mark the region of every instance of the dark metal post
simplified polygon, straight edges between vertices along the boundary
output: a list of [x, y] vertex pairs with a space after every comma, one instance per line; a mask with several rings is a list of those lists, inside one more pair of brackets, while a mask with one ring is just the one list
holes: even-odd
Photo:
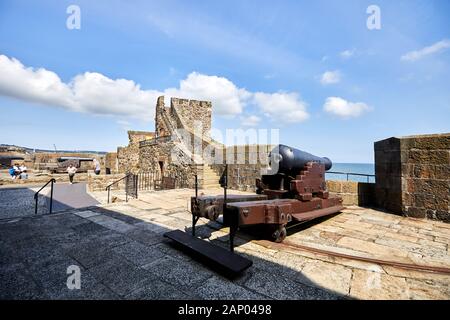
[[135, 179], [136, 194], [136, 199], [138, 199], [138, 185], [139, 177], [140, 176], [136, 175], [135, 176], [136, 181]]
[[38, 208], [38, 194], [37, 192], [34, 196], [35, 200], [35, 214], [37, 214]]
[[229, 221], [229, 225], [230, 231], [229, 235], [230, 249], [231, 252], [234, 252], [234, 238], [238, 227], [237, 216], [235, 217], [234, 211], [232, 212], [228, 211], [227, 208], [227, 198], [228, 176], [228, 164], [225, 164], [225, 169], [222, 175], [220, 183], [224, 190], [223, 208], [224, 222], [225, 220]]
[[51, 187], [50, 202], [50, 214], [52, 213], [53, 199], [53, 189], [54, 181], [56, 180], [52, 179], [51, 182]]
[[195, 176], [195, 185], [194, 183], [195, 189], [195, 197], [197, 200], [198, 194], [198, 177], [196, 173]]
[[109, 205], [110, 199], [110, 187], [108, 187], [107, 189], [108, 191], [108, 195], [107, 202]]
[[128, 189], [129, 185], [128, 187], [129, 181], [128, 176], [126, 176], [125, 180], [125, 184], [126, 198], [126, 202], [128, 202]]
[[[198, 177], [196, 173], [194, 177], [195, 179], [194, 183], [195, 189], [195, 202], [197, 205], [198, 191]], [[198, 220], [194, 214], [195, 213], [191, 212], [192, 214], [192, 235], [194, 238], [195, 234], [195, 227]]]

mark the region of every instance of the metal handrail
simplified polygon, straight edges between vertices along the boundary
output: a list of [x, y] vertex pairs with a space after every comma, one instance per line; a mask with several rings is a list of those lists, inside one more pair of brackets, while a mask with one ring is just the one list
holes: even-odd
[[325, 173], [336, 174], [341, 174], [346, 175], [347, 182], [349, 179], [349, 175], [362, 176], [366, 177], [367, 179], [368, 184], [369, 182], [370, 177], [374, 177], [375, 179], [375, 175], [369, 174], [354, 173], [348, 172], [340, 172], [328, 171]]
[[110, 201], [110, 192], [111, 186], [112, 186], [117, 183], [125, 179], [129, 176], [133, 174], [134, 173], [129, 173], [127, 174], [123, 177], [107, 186], [105, 189], [105, 191], [108, 191], [108, 196], [107, 203], [111, 202]]
[[52, 213], [53, 197], [53, 184], [56, 183], [56, 179], [54, 178], [52, 178], [34, 194], [35, 204], [35, 214], [37, 214], [38, 208], [38, 196], [41, 191], [50, 183], [51, 183], [50, 202], [50, 206], [49, 211], [50, 215]]

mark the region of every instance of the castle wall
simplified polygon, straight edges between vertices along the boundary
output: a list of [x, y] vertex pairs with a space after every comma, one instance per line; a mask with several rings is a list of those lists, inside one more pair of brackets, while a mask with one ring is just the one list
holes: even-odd
[[194, 176], [197, 172], [197, 166], [188, 162], [183, 153], [179, 153], [177, 158], [181, 161], [174, 161], [171, 156], [171, 152], [175, 148], [175, 144], [171, 141], [163, 142], [159, 142], [155, 141], [154, 143], [149, 143], [144, 146], [141, 146], [139, 154], [140, 158], [140, 169], [144, 172], [152, 172], [161, 177], [162, 175], [167, 176], [176, 177], [178, 186], [194, 188]]
[[[255, 191], [256, 189], [255, 182], [257, 178], [261, 178], [261, 170], [267, 166], [268, 155], [274, 146], [270, 145], [243, 145], [239, 146], [222, 147], [222, 156], [228, 165], [228, 188], [245, 191]], [[225, 167], [224, 162], [216, 164], [210, 164], [211, 168], [220, 176], [222, 174]]]
[[158, 96], [155, 112], [155, 133], [156, 137], [161, 137], [170, 136], [171, 134], [170, 130], [165, 123], [162, 118], [162, 113], [169, 115], [170, 111], [170, 109], [166, 107], [165, 106], [164, 100], [164, 96], [160, 96], [159, 98]]
[[199, 121], [202, 125], [202, 133], [203, 137], [207, 138], [210, 136], [211, 124], [212, 106], [211, 102], [207, 101], [190, 100], [186, 99], [172, 98], [171, 101], [171, 108], [170, 112], [173, 114], [174, 112], [178, 116], [181, 121], [183, 126], [188, 130], [194, 132], [195, 127], [193, 122]]
[[338, 196], [342, 198], [344, 206], [374, 206], [376, 202], [375, 201], [375, 183], [365, 183], [349, 181], [326, 180], [327, 189], [331, 195]]
[[377, 205], [392, 212], [406, 216], [420, 218], [425, 218], [450, 222], [450, 134], [436, 134], [432, 135], [413, 136], [398, 138], [391, 138], [376, 142], [374, 146], [375, 152], [376, 196]]
[[142, 141], [153, 139], [155, 134], [153, 132], [135, 131], [128, 131], [129, 141], [129, 145], [126, 147], [117, 147], [117, 161], [118, 163], [117, 168], [119, 173], [132, 172], [137, 172], [141, 166], [140, 162], [139, 147], [139, 143]]
[[118, 161], [118, 157], [117, 152], [110, 152], [105, 155], [105, 169], [109, 174], [113, 174], [118, 172], [118, 165], [119, 165]]

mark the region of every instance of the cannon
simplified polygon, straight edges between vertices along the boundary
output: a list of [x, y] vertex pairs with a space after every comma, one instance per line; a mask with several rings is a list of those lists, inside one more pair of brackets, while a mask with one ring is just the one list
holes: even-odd
[[331, 197], [326, 189], [325, 172], [333, 166], [331, 160], [325, 157], [319, 157], [303, 151], [281, 144], [273, 149], [269, 155], [269, 165], [265, 174], [255, 181], [256, 187], [256, 195], [226, 195], [226, 171], [222, 177], [221, 183], [225, 191], [224, 196], [196, 196], [191, 198], [191, 211], [194, 217], [203, 217], [214, 221], [223, 214], [223, 223], [230, 227], [230, 236], [231, 244], [235, 233], [239, 227], [258, 225], [265, 225], [270, 239], [276, 242], [282, 242], [287, 235], [286, 226], [290, 223], [303, 223], [324, 216], [336, 213], [343, 209], [341, 197]]
[[275, 242], [281, 242], [286, 238], [288, 225], [303, 223], [311, 220], [340, 212], [343, 208], [341, 197], [331, 196], [326, 188], [325, 171], [332, 167], [332, 161], [325, 157], [318, 157], [303, 151], [284, 145], [279, 144], [269, 153], [269, 165], [265, 173], [256, 182], [256, 195], [227, 195], [229, 166], [225, 165], [225, 169], [219, 182], [224, 190], [224, 194], [220, 196], [198, 196], [197, 183], [196, 184], [195, 196], [191, 198], [192, 228], [192, 236], [190, 237], [178, 230], [167, 232], [165, 236], [198, 253], [202, 254], [216, 263], [235, 272], [239, 272], [250, 266], [251, 262], [240, 256], [225, 254], [222, 248], [212, 248], [213, 244], [206, 245], [202, 240], [195, 238], [195, 227], [198, 220], [202, 217], [215, 221], [222, 215], [223, 225], [229, 227], [229, 235], [230, 253], [234, 252], [234, 240], [237, 230], [244, 227], [264, 226], [268, 237]]

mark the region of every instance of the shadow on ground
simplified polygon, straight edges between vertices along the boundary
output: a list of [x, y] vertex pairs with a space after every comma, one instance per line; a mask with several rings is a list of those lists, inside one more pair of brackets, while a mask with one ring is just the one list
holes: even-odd
[[[0, 220], [9, 218], [30, 216], [35, 214], [36, 201], [34, 197], [36, 192], [41, 186], [32, 188], [30, 187], [22, 187], [0, 188]], [[56, 212], [87, 207], [99, 204], [100, 203], [86, 192], [86, 183], [80, 182], [72, 185], [65, 183], [54, 183], [52, 212]], [[50, 212], [50, 187], [47, 187], [38, 194], [37, 214], [45, 214]]]
[[[274, 259], [268, 260], [261, 258], [262, 254], [245, 252], [240, 254], [253, 261], [253, 265], [240, 276], [232, 280], [222, 276], [190, 256], [175, 248], [171, 241], [163, 237], [164, 233], [170, 230], [158, 224], [146, 221], [109, 209], [98, 207], [90, 207], [83, 209], [17, 219], [7, 219], [0, 222], [0, 299], [346, 299], [348, 296], [320, 286], [298, 271], [283, 265]], [[81, 274], [81, 289], [70, 290], [67, 286], [67, 268], [72, 265], [80, 266]], [[224, 247], [228, 246], [226, 239], [212, 239], [213, 244]], [[198, 235], [207, 232], [209, 226], [205, 225], [198, 228]]]

